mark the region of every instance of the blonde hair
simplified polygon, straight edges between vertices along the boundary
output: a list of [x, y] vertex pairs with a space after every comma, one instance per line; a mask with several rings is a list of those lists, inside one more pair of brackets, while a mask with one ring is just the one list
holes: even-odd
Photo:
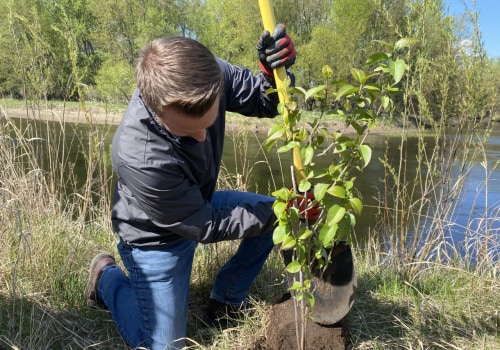
[[190, 117], [200, 117], [207, 112], [216, 100], [222, 89], [223, 84], [222, 73], [216, 59], [209, 49], [195, 40], [183, 37], [169, 37], [151, 41], [142, 48], [136, 61], [135, 76], [137, 85], [144, 101], [157, 115], [161, 116], [163, 108], [167, 106], [174, 108]]

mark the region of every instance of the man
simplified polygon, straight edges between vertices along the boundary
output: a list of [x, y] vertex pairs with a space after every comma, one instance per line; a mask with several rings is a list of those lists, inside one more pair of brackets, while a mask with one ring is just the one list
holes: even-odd
[[91, 274], [87, 292], [89, 303], [107, 307], [122, 337], [132, 347], [142, 347], [154, 350], [183, 348], [186, 331], [190, 274], [196, 244], [242, 239], [237, 252], [218, 272], [205, 315], [208, 324], [216, 325], [228, 314], [243, 306], [250, 287], [273, 247], [272, 234], [275, 218], [272, 211], [273, 198], [252, 193], [231, 191], [214, 191], [221, 161], [224, 137], [225, 111], [232, 111], [246, 116], [273, 117], [277, 114], [277, 93], [265, 94], [273, 85], [273, 68], [292, 65], [296, 59], [294, 46], [283, 25], [279, 24], [272, 35], [265, 30], [257, 45], [261, 73], [255, 76], [247, 69], [232, 65], [216, 57], [203, 45], [191, 39], [180, 37], [172, 37], [151, 41], [140, 51], [136, 66], [137, 87], [113, 139], [112, 148], [112, 164], [118, 176], [112, 212], [113, 228], [119, 237], [118, 250], [128, 275], [117, 266], [114, 257], [106, 253], [97, 255], [91, 265]]

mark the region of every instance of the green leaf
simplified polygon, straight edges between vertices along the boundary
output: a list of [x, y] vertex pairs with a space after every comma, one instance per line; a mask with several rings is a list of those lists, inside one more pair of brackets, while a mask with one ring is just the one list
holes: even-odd
[[352, 209], [356, 215], [361, 215], [363, 207], [360, 199], [358, 198], [350, 198], [349, 201], [350, 204]]
[[377, 92], [381, 91], [381, 86], [377, 84], [367, 84], [363, 86], [366, 91], [373, 92]]
[[307, 146], [304, 151], [304, 155], [303, 160], [304, 165], [308, 165], [311, 164], [312, 161], [314, 156], [314, 148], [311, 146]]
[[279, 147], [277, 152], [280, 153], [288, 152], [289, 151], [296, 147], [300, 147], [300, 143], [297, 141], [290, 141], [292, 142], [288, 142], [286, 145]]
[[324, 140], [325, 140], [329, 139], [331, 135], [328, 129], [324, 128], [319, 128], [318, 131], [321, 135]]
[[387, 110], [390, 104], [390, 99], [389, 97], [384, 95], [385, 96], [381, 96], [381, 101], [382, 107], [385, 109], [383, 110]]
[[395, 61], [390, 61], [389, 65], [389, 69], [390, 73], [394, 80], [393, 85], [399, 83], [404, 75], [406, 68], [406, 64], [404, 60], [402, 59], [398, 59]]
[[411, 47], [420, 42], [420, 40], [415, 38], [402, 38], [395, 43], [394, 48], [396, 50], [408, 47]]
[[336, 100], [338, 100], [342, 97], [346, 95], [348, 95], [357, 91], [358, 89], [355, 87], [349, 84], [346, 84], [341, 87], [340, 87], [338, 91], [337, 90]]
[[[326, 140], [324, 136], [321, 134], [317, 134], [315, 138], [313, 138], [313, 144], [312, 142], [313, 147], [319, 148], [324, 142]], [[320, 132], [322, 132], [319, 129], [317, 130]]]
[[359, 69], [355, 68], [351, 68], [351, 74], [356, 81], [360, 83], [363, 83], [365, 80], [365, 76], [366, 76], [365, 72]]
[[341, 141], [339, 138], [337, 141], [337, 145], [335, 145], [335, 148], [333, 152], [334, 154], [343, 152], [344, 151], [348, 148], [348, 142], [344, 141]]
[[383, 65], [381, 65], [374, 69], [375, 72], [389, 73], [389, 68], [387, 66]]
[[344, 216], [346, 212], [345, 208], [336, 204], [329, 208], [327, 216], [327, 223], [328, 225], [332, 225], [338, 223]]
[[380, 52], [370, 55], [365, 64], [368, 65], [378, 62], [387, 60], [390, 57], [385, 53]]
[[297, 208], [295, 207], [290, 207], [288, 211], [289, 215], [289, 219], [293, 222], [297, 222], [299, 219], [299, 212]]
[[300, 282], [296, 280], [292, 283], [292, 286], [287, 289], [294, 291], [295, 291], [303, 289], [303, 288]]
[[266, 94], [269, 94], [278, 92], [278, 89], [276, 88], [270, 88], [266, 90]]
[[332, 77], [333, 75], [333, 70], [331, 66], [327, 65], [326, 65], [322, 67], [322, 71], [321, 71], [323, 76], [328, 79]]
[[273, 204], [273, 211], [278, 219], [279, 218], [280, 218], [286, 210], [287, 208], [287, 203], [279, 201], [275, 201]]
[[303, 231], [299, 236], [299, 240], [304, 241], [308, 239], [313, 233], [313, 231], [307, 228], [306, 228], [301, 231]]
[[360, 144], [360, 150], [361, 156], [363, 160], [363, 168], [365, 168], [369, 163], [371, 159], [372, 154], [372, 150], [370, 146], [366, 144], [362, 144], [361, 146]]
[[392, 94], [396, 93], [397, 92], [401, 90], [398, 87], [394, 86], [387, 86], [385, 87], [384, 88], [384, 89], [387, 93]]
[[330, 187], [327, 192], [335, 197], [340, 198], [346, 198], [346, 192], [343, 186], [335, 185], [331, 187]]
[[355, 111], [358, 119], [362, 121], [367, 121], [376, 119], [376, 117], [375, 113], [371, 110], [362, 109], [358, 109]]
[[[347, 218], [344, 218], [339, 224], [339, 230], [338, 228], [336, 239], [339, 240], [349, 239], [351, 234], [353, 225], [351, 225], [351, 220]], [[354, 216], [353, 214], [349, 213], [348, 217]]]
[[[301, 264], [306, 261], [305, 260], [307, 256], [306, 255], [306, 251], [304, 245], [300, 244], [299, 243], [296, 247], [295, 252], [295, 256], [296, 256], [295, 260], [300, 262]], [[302, 266], [302, 269], [304, 272], [307, 267], [306, 266]]]
[[325, 246], [330, 246], [332, 241], [334, 238], [337, 232], [338, 226], [337, 224], [330, 225], [326, 224], [321, 229], [319, 233], [318, 238], [324, 247]]
[[284, 200], [288, 200], [291, 190], [285, 187], [283, 187], [273, 192], [272, 191], [272, 196], [276, 198]]
[[277, 110], [280, 115], [284, 115], [286, 110], [286, 108], [284, 104], [283, 103], [279, 103], [277, 109]]
[[287, 103], [287, 107], [289, 111], [293, 111], [295, 114], [298, 110], [297, 108], [298, 106], [296, 101], [290, 101]]
[[310, 291], [306, 291], [304, 292], [306, 301], [308, 305], [311, 309], [313, 308], [315, 303], [315, 299], [313, 293], [309, 292]]
[[301, 142], [309, 137], [309, 132], [305, 126], [299, 129], [295, 136], [295, 141]]
[[284, 226], [278, 226], [274, 229], [273, 234], [273, 241], [275, 245], [282, 243], [287, 234], [287, 228]]
[[299, 272], [301, 269], [301, 264], [297, 261], [291, 261], [286, 267], [286, 271], [293, 274]]
[[317, 94], [325, 89], [325, 85], [321, 85], [314, 87], [308, 90], [307, 91], [305, 95], [305, 100], [307, 100], [312, 97], [317, 95]]
[[355, 215], [354, 215], [351, 213], [349, 213], [349, 222], [352, 228], [353, 227], [356, 225], [356, 219]]
[[327, 191], [327, 190], [330, 186], [329, 184], [323, 183], [319, 183], [314, 186], [314, 196], [317, 201], [321, 201], [324, 197]]
[[267, 142], [273, 141], [279, 139], [281, 139], [285, 133], [285, 128], [282, 124], [278, 124], [276, 125], [275, 125], [269, 129], [268, 134]]
[[323, 257], [327, 255], [325, 249], [324, 250], [323, 246], [320, 246], [315, 252], [314, 254], [316, 259], [318, 260], [323, 259]]
[[281, 249], [284, 250], [292, 248], [294, 248], [296, 244], [296, 240], [292, 237], [293, 236], [287, 235], [282, 242]]
[[348, 180], [344, 181], [344, 187], [347, 191], [351, 190], [354, 186], [354, 182], [355, 178], [351, 179], [353, 180]]
[[310, 182], [309, 181], [305, 179], [301, 179], [298, 186], [298, 191], [302, 193], [305, 193], [310, 190], [311, 186], [312, 186]]
[[351, 125], [356, 131], [358, 135], [362, 135], [364, 132], [366, 127], [364, 124], [363, 126], [358, 123], [354, 121], [351, 124]]
[[306, 95], [306, 90], [304, 88], [300, 87], [290, 87], [290, 92], [295, 93], [296, 93], [300, 94], [304, 96]]
[[265, 150], [266, 152], [270, 152], [273, 146], [276, 142], [277, 141], [272, 141], [274, 142], [266, 142], [265, 145]]

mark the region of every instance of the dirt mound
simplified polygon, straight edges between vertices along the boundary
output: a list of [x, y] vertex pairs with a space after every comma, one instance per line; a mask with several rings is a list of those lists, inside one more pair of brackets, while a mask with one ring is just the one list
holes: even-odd
[[[275, 305], [274, 304], [269, 313], [269, 320], [266, 332], [266, 340], [263, 349], [274, 350], [297, 350], [295, 315], [293, 298], [286, 301]], [[332, 326], [323, 326], [315, 323], [309, 319], [307, 320], [306, 343], [305, 349], [310, 350], [344, 350], [348, 349], [349, 341], [349, 334], [346, 319]]]

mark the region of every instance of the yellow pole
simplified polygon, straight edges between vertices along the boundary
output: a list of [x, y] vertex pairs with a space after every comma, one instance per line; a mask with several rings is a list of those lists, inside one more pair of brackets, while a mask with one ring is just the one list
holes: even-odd
[[[273, 10], [271, 0], [259, 0], [259, 5], [264, 28], [266, 30], [273, 34], [276, 24]], [[287, 78], [286, 71], [285, 67], [280, 67], [274, 70], [274, 76], [280, 99], [280, 102], [284, 103], [288, 102], [286, 94], [281, 93], [285, 87], [285, 79]]]
[[[259, 0], [259, 6], [263, 23], [264, 30], [268, 30], [271, 34], [273, 34], [276, 24], [273, 10], [271, 0]], [[288, 103], [288, 95], [284, 93], [285, 85], [285, 81], [287, 77], [285, 67], [279, 67], [273, 71], [280, 102], [284, 104]], [[304, 179], [305, 177], [303, 162], [302, 161], [299, 148], [293, 148], [293, 165], [295, 172], [296, 178], [297, 180]], [[294, 131], [292, 128], [292, 132]]]

